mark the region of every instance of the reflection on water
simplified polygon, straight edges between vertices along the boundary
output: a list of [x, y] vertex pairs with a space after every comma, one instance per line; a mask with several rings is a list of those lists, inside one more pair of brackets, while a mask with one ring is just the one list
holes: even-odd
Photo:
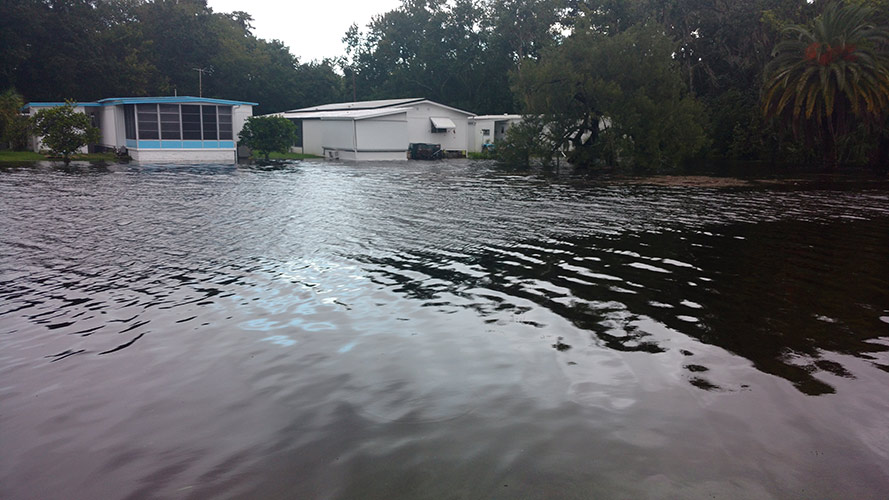
[[274, 168], [126, 165], [19, 168], [0, 170], [0, 460], [0, 498], [460, 498], [545, 497], [812, 498], [880, 498], [889, 482], [889, 436], [885, 422], [889, 404], [889, 191], [883, 183], [730, 189], [648, 187], [506, 172], [475, 162], [340, 165], [294, 161]]

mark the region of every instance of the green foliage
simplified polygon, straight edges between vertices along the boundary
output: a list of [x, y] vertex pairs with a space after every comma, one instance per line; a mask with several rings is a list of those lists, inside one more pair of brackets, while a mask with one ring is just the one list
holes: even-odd
[[766, 69], [767, 74], [763, 90], [763, 112], [768, 117], [774, 117], [789, 125], [795, 134], [822, 148], [825, 164], [830, 167], [837, 164], [843, 153], [842, 146], [848, 136], [864, 122], [875, 133], [884, 126], [889, 110], [889, 32], [868, 22], [872, 10], [862, 5], [832, 3], [808, 25], [789, 25], [783, 32], [791, 37], [782, 41], [773, 50], [774, 58]]
[[297, 138], [295, 125], [288, 119], [278, 116], [267, 116], [265, 117], [249, 117], [239, 135], [239, 144], [243, 145], [264, 156], [267, 161], [271, 152], [286, 153], [293, 144]]
[[496, 153], [498, 161], [506, 165], [526, 167], [530, 166], [532, 159], [536, 158], [542, 161], [545, 165], [549, 163], [555, 151], [556, 145], [549, 137], [546, 130], [546, 122], [538, 116], [526, 114], [520, 122], [511, 126], [507, 131], [503, 140], [497, 143]]
[[70, 1], [17, 0], [0, 2], [0, 46], [4, 49], [0, 62], [0, 89], [13, 86], [24, 91], [28, 101], [58, 101], [67, 96], [76, 96], [80, 100], [127, 96], [199, 95], [198, 74], [193, 68], [212, 68], [212, 73], [203, 75], [203, 96], [258, 102], [257, 113], [267, 113], [342, 100], [342, 79], [330, 61], [302, 64], [282, 42], [258, 39], [251, 32], [251, 17], [245, 12], [222, 13], [213, 11], [204, 0], [156, 1]]
[[[546, 115], [548, 136], [571, 135], [571, 157], [580, 164], [636, 164], [662, 168], [692, 154], [702, 144], [699, 127], [683, 128], [678, 121], [704, 123], [713, 143], [707, 152], [713, 160], [728, 158], [756, 161], [800, 162], [834, 142], [838, 160], [871, 157], [873, 162], [889, 162], [889, 118], [850, 113], [833, 127], [845, 132], [834, 137], [807, 120], [805, 106], [794, 126], [792, 101], [774, 119], [757, 116], [765, 68], [784, 28], [791, 25], [814, 26], [810, 21], [836, 3], [871, 8], [867, 21], [874, 26], [889, 25], [889, 0], [750, 0], [732, 3], [703, 0], [402, 0], [401, 6], [377, 16], [365, 27], [354, 26], [344, 35], [344, 55], [334, 60], [302, 62], [281, 41], [256, 38], [249, 12], [216, 12], [203, 0], [20, 0], [0, 2], [0, 89], [21, 88], [26, 101], [58, 101], [69, 95], [85, 101], [114, 96], [198, 95], [198, 73], [192, 68], [212, 68], [203, 78], [203, 96], [260, 102], [257, 115], [350, 99], [424, 97], [481, 114], [564, 108], [570, 113]], [[658, 40], [655, 54], [643, 43], [635, 48], [625, 46], [634, 37], [642, 40], [639, 26], [647, 26]], [[544, 66], [554, 75], [566, 74], [542, 90], [522, 86], [540, 75]], [[598, 98], [587, 113], [574, 95]], [[836, 97], [831, 120], [839, 120], [845, 105]], [[884, 41], [857, 47], [877, 52]], [[645, 81], [646, 70], [656, 76], [657, 84]], [[577, 64], [591, 77], [579, 80]], [[583, 85], [575, 93], [565, 81]], [[639, 58], [655, 63], [647, 69]], [[790, 132], [795, 126], [800, 133], [796, 139]], [[705, 103], [704, 118], [697, 103]], [[627, 75], [615, 73], [626, 65]], [[560, 90], [547, 96], [550, 87]]]
[[8, 89], [0, 95], [0, 149], [7, 147], [14, 150], [20, 150], [25, 149], [27, 143], [28, 131], [28, 118], [21, 114], [21, 110], [24, 105], [22, 96], [13, 89]]
[[66, 162], [70, 161], [71, 155], [79, 149], [90, 144], [98, 142], [99, 138], [99, 130], [91, 125], [90, 119], [86, 114], [75, 111], [74, 101], [67, 101], [64, 105], [41, 109], [32, 117], [32, 124], [35, 131], [41, 138], [42, 142], [53, 154], [61, 155]]
[[658, 25], [637, 25], [613, 36], [607, 36], [583, 26], [576, 26], [575, 32], [560, 45], [544, 51], [538, 61], [528, 61], [517, 76], [514, 89], [524, 100], [528, 114], [543, 116], [555, 147], [569, 148], [568, 160], [579, 165], [608, 164], [630, 164], [646, 168], [670, 168], [699, 152], [708, 143], [704, 128], [706, 120], [703, 106], [685, 91], [683, 81], [672, 57], [676, 47]]

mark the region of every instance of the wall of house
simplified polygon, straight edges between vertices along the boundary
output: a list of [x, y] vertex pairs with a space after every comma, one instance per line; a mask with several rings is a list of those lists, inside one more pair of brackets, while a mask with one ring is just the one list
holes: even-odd
[[323, 155], [323, 126], [321, 120], [313, 119], [309, 120], [302, 120], [303, 126], [302, 128], [303, 132], [302, 142], [303, 142], [302, 152], [306, 154], [311, 154], [320, 156]]
[[[468, 138], [469, 132], [468, 115], [429, 103], [411, 105], [407, 114], [408, 126], [408, 143], [421, 143], [440, 144], [442, 149], [454, 151], [468, 151]], [[432, 116], [450, 118], [457, 128], [440, 133], [433, 133], [431, 121]]]
[[[469, 128], [469, 150], [475, 152], [481, 152], [483, 146], [486, 142], [492, 144], [494, 141], [494, 121], [490, 119], [484, 119], [480, 120], [473, 120]], [[484, 130], [488, 130], [490, 135], [486, 136], [483, 133]]]
[[408, 123], [406, 117], [402, 114], [355, 121], [357, 132], [357, 149], [361, 152], [377, 152], [400, 153], [401, 159], [405, 158], [408, 147]]
[[117, 148], [125, 145], [125, 134], [124, 123], [123, 106], [107, 106], [100, 108], [97, 116], [99, 121], [100, 135], [100, 140], [99, 145], [109, 148]]
[[[504, 119], [489, 118], [479, 119], [474, 119], [470, 121], [469, 144], [470, 150], [476, 152], [481, 152], [484, 144], [493, 144], [504, 139], [506, 131], [515, 124], [520, 122], [522, 118], [513, 117], [509, 117]], [[484, 130], [488, 130], [490, 135], [484, 136]]]
[[238, 139], [238, 135], [243, 128], [248, 118], [253, 116], [253, 106], [249, 105], [233, 105], [232, 111], [233, 140], [237, 143]]
[[322, 150], [338, 150], [340, 151], [347, 150], [351, 151], [355, 149], [355, 128], [353, 120], [320, 120], [321, 133], [322, 137]]

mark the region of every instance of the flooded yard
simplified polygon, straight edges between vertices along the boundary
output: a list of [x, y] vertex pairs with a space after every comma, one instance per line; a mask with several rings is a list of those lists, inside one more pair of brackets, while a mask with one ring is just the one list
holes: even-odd
[[703, 181], [599, 182], [567, 172], [554, 176], [501, 170], [484, 162], [355, 163], [296, 161], [274, 167], [141, 165], [0, 168], [0, 499], [280, 498], [579, 498], [886, 498], [889, 484], [889, 191], [888, 183]]

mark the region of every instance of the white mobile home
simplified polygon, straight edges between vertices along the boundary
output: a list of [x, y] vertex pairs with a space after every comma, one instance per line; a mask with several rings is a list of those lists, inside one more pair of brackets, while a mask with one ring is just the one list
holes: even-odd
[[[87, 114], [101, 133], [100, 143], [89, 146], [93, 150], [112, 149], [118, 151], [126, 151], [134, 160], [156, 162], [235, 162], [237, 158], [237, 136], [256, 103], [184, 96], [159, 97], [110, 98], [92, 102], [75, 103], [76, 110]], [[25, 106], [25, 113], [33, 114], [41, 108], [64, 105], [56, 102], [32, 102]], [[32, 147], [36, 152], [43, 148], [39, 138], [33, 138]]]
[[454, 108], [421, 98], [411, 98], [330, 104], [288, 111], [275, 114], [289, 119], [297, 124], [302, 152], [332, 158], [356, 160], [406, 160], [410, 143], [438, 144], [443, 151], [463, 155], [468, 149], [468, 119], [472, 113]]
[[469, 131], [469, 151], [476, 152], [481, 152], [489, 146], [502, 140], [505, 136], [507, 130], [513, 125], [519, 123], [522, 119], [521, 115], [516, 115], [504, 114], [502, 115], [483, 115], [470, 117], [468, 121]]

